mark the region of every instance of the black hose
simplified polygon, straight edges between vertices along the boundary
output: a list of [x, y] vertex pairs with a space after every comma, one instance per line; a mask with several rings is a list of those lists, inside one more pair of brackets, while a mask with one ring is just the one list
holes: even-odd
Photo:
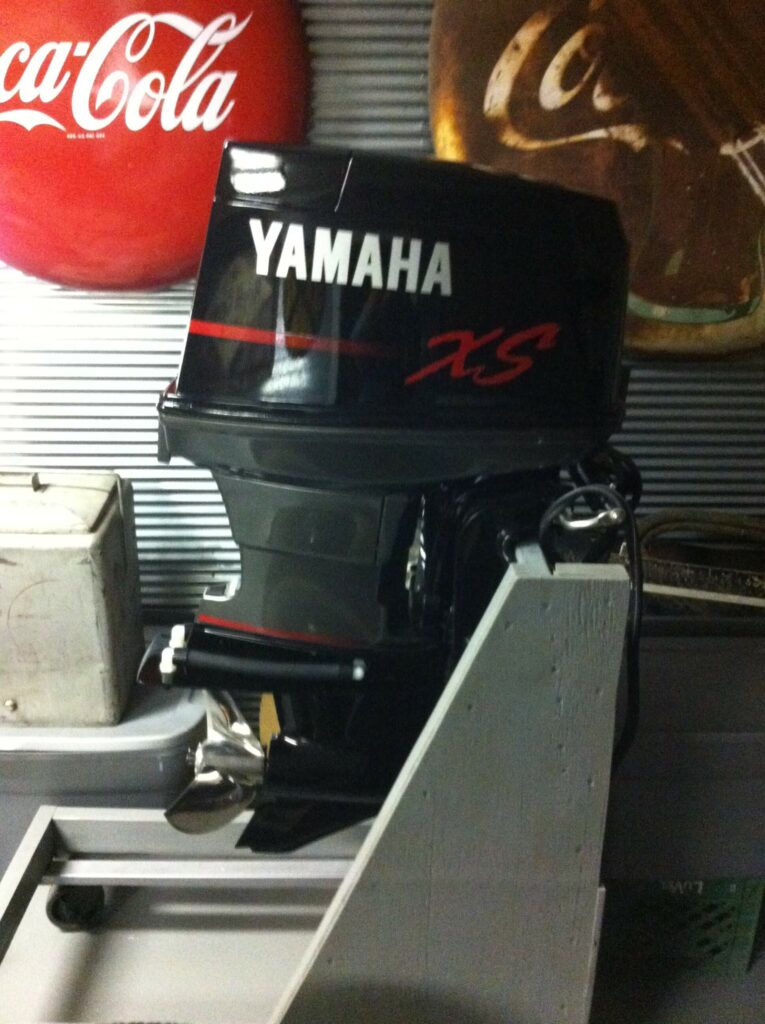
[[293, 684], [331, 683], [354, 687], [363, 686], [365, 671], [363, 662], [338, 663], [277, 661], [269, 661], [191, 648], [178, 649], [174, 654], [174, 663], [188, 679], [183, 682], [193, 685], [193, 675], [210, 673], [267, 683], [287, 682]]

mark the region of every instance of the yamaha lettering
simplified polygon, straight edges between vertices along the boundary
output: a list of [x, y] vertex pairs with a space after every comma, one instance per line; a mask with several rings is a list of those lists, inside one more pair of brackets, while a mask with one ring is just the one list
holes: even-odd
[[452, 295], [450, 247], [448, 243], [441, 241], [425, 248], [422, 239], [394, 236], [387, 245], [377, 233], [358, 234], [347, 230], [332, 231], [329, 227], [306, 228], [301, 224], [272, 221], [266, 227], [260, 218], [251, 218], [250, 225], [255, 252], [255, 273], [262, 276], [275, 276], [283, 279], [292, 273], [297, 280], [346, 285], [392, 291], [403, 290], [409, 293]]

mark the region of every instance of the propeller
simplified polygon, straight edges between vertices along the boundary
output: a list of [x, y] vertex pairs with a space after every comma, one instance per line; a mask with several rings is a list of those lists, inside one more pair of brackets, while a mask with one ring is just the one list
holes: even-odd
[[195, 749], [193, 759], [194, 775], [191, 781], [165, 812], [166, 819], [177, 830], [191, 834], [201, 834], [213, 831], [224, 826], [250, 805], [265, 774], [265, 752], [230, 694], [225, 691], [206, 691], [207, 707], [207, 736]]

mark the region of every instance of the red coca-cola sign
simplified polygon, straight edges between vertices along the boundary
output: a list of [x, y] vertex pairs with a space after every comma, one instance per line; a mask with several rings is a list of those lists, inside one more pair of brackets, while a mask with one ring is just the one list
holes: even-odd
[[0, 259], [25, 271], [66, 284], [110, 288], [147, 287], [193, 275], [201, 252], [223, 142], [228, 138], [276, 142], [299, 142], [304, 138], [309, 90], [308, 56], [297, 6], [288, 0], [138, 0], [95, 4], [88, 0], [63, 0], [49, 6], [5, 0], [0, 25]]

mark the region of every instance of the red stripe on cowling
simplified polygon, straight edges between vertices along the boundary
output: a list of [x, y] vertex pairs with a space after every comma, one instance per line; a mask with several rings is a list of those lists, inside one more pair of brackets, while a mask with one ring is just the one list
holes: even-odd
[[279, 344], [293, 349], [324, 352], [375, 358], [389, 359], [394, 357], [394, 352], [382, 345], [366, 342], [317, 337], [252, 328], [193, 319], [190, 324], [189, 333], [221, 340], [230, 340], [273, 347]]
[[251, 624], [232, 621], [200, 613], [196, 618], [199, 623], [270, 638], [309, 644], [347, 648], [356, 648], [360, 646], [358, 643], [346, 638], [336, 637], [273, 629], [255, 626]]

